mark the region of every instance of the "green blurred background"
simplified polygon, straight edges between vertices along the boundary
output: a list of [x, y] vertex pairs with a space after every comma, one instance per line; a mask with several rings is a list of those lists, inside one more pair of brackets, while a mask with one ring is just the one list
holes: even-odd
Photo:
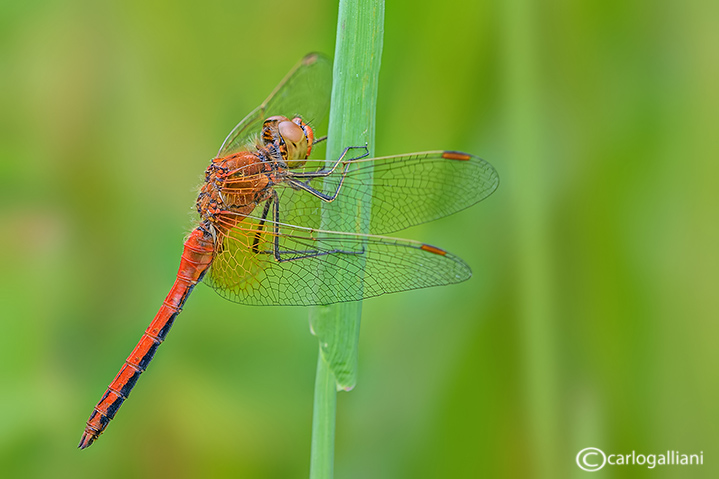
[[[574, 461], [578, 450], [594, 445], [609, 453], [705, 453], [703, 467], [606, 467], [594, 477], [718, 477], [719, 471], [717, 340], [719, 122], [719, 4], [708, 1], [413, 2], [387, 2], [375, 148], [379, 155], [443, 148], [469, 151], [488, 159], [500, 172], [501, 188], [480, 206], [400, 234], [444, 247], [466, 259], [475, 276], [461, 285], [387, 296], [364, 302], [358, 387], [339, 396], [335, 472], [337, 478], [585, 477]], [[195, 192], [207, 164], [230, 129], [264, 98], [297, 59], [309, 51], [333, 52], [337, 6], [334, 2], [50, 1], [0, 2], [0, 317], [0, 472], [6, 478], [76, 477], [271, 478], [307, 477], [317, 341], [309, 334], [305, 308], [243, 307], [223, 300], [205, 286], [197, 287], [156, 359], [103, 437], [86, 452], [75, 449], [90, 411], [154, 315], [174, 280], [184, 236], [193, 225]]]

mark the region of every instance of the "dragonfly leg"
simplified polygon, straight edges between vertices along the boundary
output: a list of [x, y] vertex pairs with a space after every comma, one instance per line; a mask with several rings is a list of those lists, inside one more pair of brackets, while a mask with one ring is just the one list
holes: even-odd
[[360, 251], [348, 251], [337, 249], [330, 250], [326, 251], [314, 251], [310, 250], [294, 251], [285, 251], [284, 254], [286, 255], [290, 254], [294, 255], [301, 254], [298, 256], [296, 256], [281, 258], [277, 261], [282, 263], [304, 259], [313, 258], [334, 254], [340, 254], [359, 255], [364, 254], [364, 248]]
[[337, 196], [342, 185], [344, 180], [344, 173], [340, 180], [336, 190], [333, 194], [329, 195], [320, 191], [309, 185], [309, 179], [307, 182], [303, 182], [292, 179], [286, 181], [292, 186], [305, 191], [317, 197], [326, 202], [330, 202], [334, 200]]
[[350, 150], [363, 149], [364, 153], [358, 156], [346, 160], [347, 163], [369, 156], [369, 151], [367, 145], [363, 146], [351, 146], [345, 148], [340, 156], [331, 167], [322, 169], [312, 172], [288, 172], [288, 177], [295, 178], [305, 178], [309, 179], [328, 176], [333, 173], [339, 164], [345, 162], [344, 158], [348, 154]]
[[264, 206], [262, 215], [258, 226], [258, 230], [255, 234], [252, 246], [252, 250], [255, 254], [259, 253], [258, 246], [260, 239], [260, 235], [265, 224], [268, 215], [271, 204], [275, 195], [273, 195], [266, 201]]
[[[332, 202], [338, 195], [351, 162], [368, 156], [369, 152], [366, 145], [361, 147], [349, 147], [345, 148], [342, 154], [336, 162], [329, 168], [307, 173], [292, 173], [289, 177], [287, 181], [291, 186], [304, 190], [326, 202]], [[333, 173], [351, 149], [365, 149], [364, 153], [356, 157], [351, 158], [345, 162], [345, 166], [334, 194], [326, 194], [309, 185], [310, 181], [314, 178], [326, 177]], [[307, 178], [307, 181], [298, 181], [297, 178]]]
[[270, 204], [273, 204], [273, 221], [274, 225], [273, 229], [274, 237], [272, 251], [258, 251], [257, 246], [259, 242], [259, 231], [256, 235], [253, 245], [253, 251], [257, 254], [272, 254], [279, 263], [336, 254], [350, 254], [357, 255], [364, 254], [364, 246], [358, 251], [350, 251], [339, 249], [334, 249], [326, 251], [312, 250], [281, 250], [280, 245], [280, 236], [279, 232], [280, 226], [280, 221], [279, 201], [276, 192], [273, 192], [271, 198], [266, 202], [260, 226], [264, 225]]

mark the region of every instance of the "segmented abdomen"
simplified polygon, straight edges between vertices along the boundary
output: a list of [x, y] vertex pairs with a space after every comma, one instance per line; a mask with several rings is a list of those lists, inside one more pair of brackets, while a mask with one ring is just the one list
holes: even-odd
[[154, 319], [94, 409], [87, 423], [79, 448], [83, 449], [91, 445], [104, 430], [132, 389], [140, 376], [152, 359], [159, 345], [163, 342], [175, 319], [193, 288], [200, 280], [211, 264], [214, 250], [213, 236], [201, 225], [193, 231], [185, 243], [179, 270], [174, 284]]

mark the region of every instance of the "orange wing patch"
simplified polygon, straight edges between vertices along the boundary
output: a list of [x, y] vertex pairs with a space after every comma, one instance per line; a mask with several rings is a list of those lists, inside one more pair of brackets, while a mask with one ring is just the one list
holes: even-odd
[[428, 252], [439, 255], [444, 256], [448, 253], [447, 252], [437, 247], [432, 246], [427, 244], [422, 244], [420, 248], [421, 249]]
[[464, 161], [468, 161], [471, 159], [471, 155], [466, 154], [466, 153], [454, 151], [444, 151], [442, 154], [442, 158], [446, 159]]

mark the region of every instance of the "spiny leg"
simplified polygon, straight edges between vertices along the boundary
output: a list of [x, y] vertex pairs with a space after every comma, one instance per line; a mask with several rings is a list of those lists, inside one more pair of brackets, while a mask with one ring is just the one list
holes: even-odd
[[333, 173], [339, 164], [342, 163], [350, 150], [359, 149], [365, 149], [364, 153], [356, 157], [346, 160], [348, 164], [353, 161], [369, 156], [369, 151], [367, 145], [363, 146], [354, 146], [346, 147], [338, 158], [330, 168], [325, 168], [312, 172], [289, 172], [288, 175], [293, 178], [307, 178], [326, 177]]
[[[274, 236], [272, 252], [266, 251], [261, 252], [254, 250], [260, 239], [256, 235], [256, 240], [253, 244], [253, 252], [265, 254], [273, 254], [275, 260], [281, 263], [285, 262], [318, 257], [333, 254], [349, 254], [356, 255], [364, 253], [364, 247], [359, 251], [347, 251], [338, 249], [334, 249], [326, 251], [312, 250], [300, 250], [282, 251], [280, 247], [280, 218], [279, 199], [276, 191], [273, 191], [272, 197], [266, 203], [261, 224], [266, 220], [266, 214], [270, 204], [273, 204], [273, 234]], [[293, 257], [285, 257], [291, 255]], [[257, 235], [261, 234], [258, 231]]]
[[259, 252], [258, 247], [260, 239], [260, 236], [264, 227], [269, 211], [272, 202], [276, 195], [276, 193], [266, 201], [264, 206], [262, 215], [259, 223], [258, 230], [255, 234], [252, 246], [253, 253], [258, 254]]
[[[290, 185], [303, 190], [317, 197], [326, 202], [330, 202], [336, 199], [343, 184], [347, 172], [351, 162], [368, 156], [369, 152], [366, 145], [361, 147], [346, 147], [336, 162], [329, 168], [307, 173], [290, 173], [287, 180]], [[326, 194], [309, 185], [310, 181], [315, 178], [327, 177], [334, 172], [339, 164], [342, 163], [344, 158], [351, 149], [363, 149], [366, 151], [361, 155], [347, 160], [336, 189], [333, 194]], [[298, 181], [297, 178], [307, 178], [307, 181]]]

